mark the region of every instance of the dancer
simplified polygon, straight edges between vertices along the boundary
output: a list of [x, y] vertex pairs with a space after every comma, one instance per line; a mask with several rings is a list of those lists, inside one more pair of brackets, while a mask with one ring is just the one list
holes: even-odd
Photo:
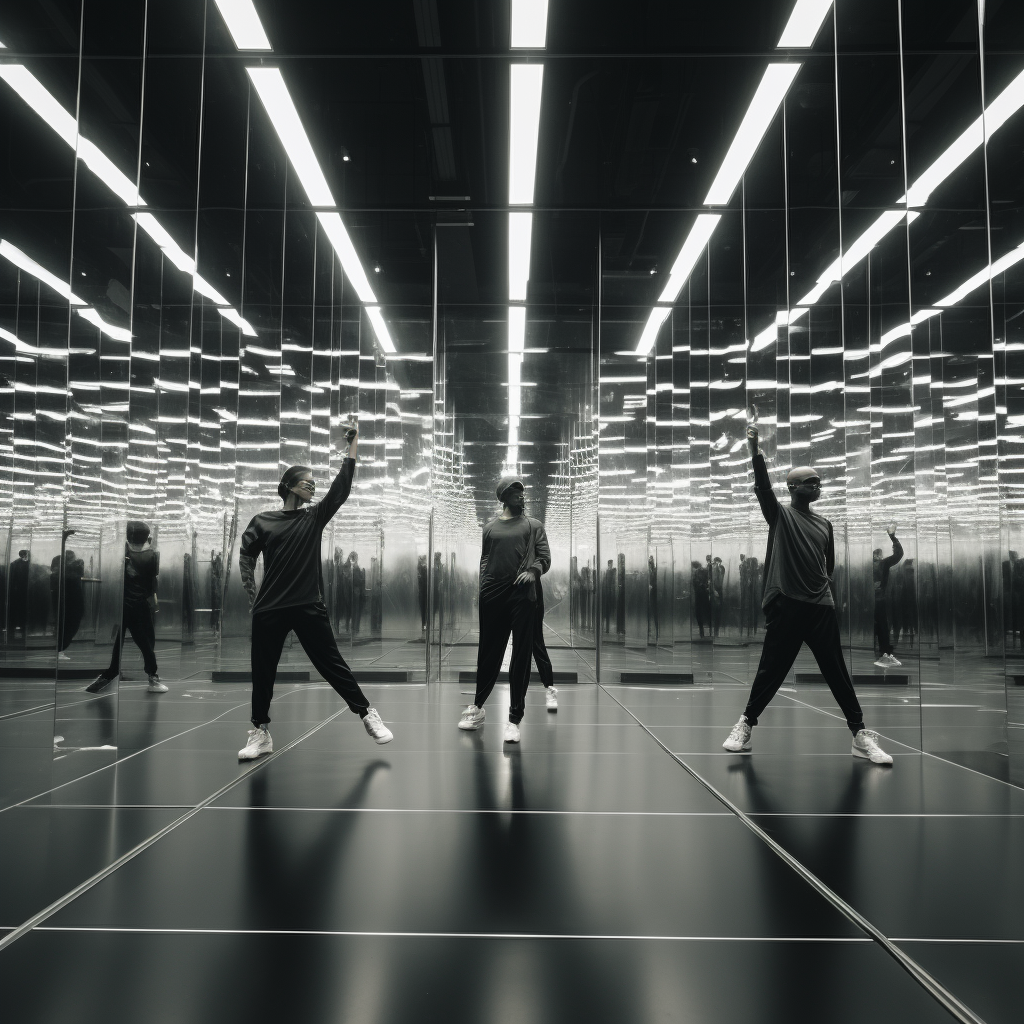
[[157, 594], [160, 563], [159, 551], [147, 546], [151, 536], [149, 525], [140, 521], [128, 521], [127, 526], [123, 573], [123, 592], [121, 625], [115, 637], [110, 665], [86, 688], [86, 692], [95, 693], [105, 688], [120, 672], [120, 663], [125, 635], [129, 632], [143, 655], [144, 669], [148, 677], [148, 693], [167, 693], [168, 687], [160, 681], [155, 653], [155, 634], [153, 615], [158, 611], [159, 603]]
[[[324, 499], [314, 506], [308, 505], [316, 491], [310, 468], [294, 465], [285, 472], [277, 488], [284, 508], [258, 514], [250, 522], [240, 542], [239, 566], [244, 588], [248, 592], [252, 617], [252, 726], [245, 747], [237, 753], [239, 760], [252, 760], [272, 752], [273, 744], [268, 728], [276, 671], [286, 637], [293, 629], [312, 664], [362, 720], [367, 733], [379, 744], [390, 742], [394, 735], [383, 723], [377, 710], [370, 706], [338, 648], [325, 605], [320, 543], [324, 529], [349, 496], [357, 452], [357, 429], [349, 428], [345, 435], [350, 450]], [[265, 572], [258, 594], [255, 583], [255, 561], [262, 552]]]
[[705, 638], [704, 626], [707, 621], [710, 634], [710, 598], [709, 593], [710, 575], [706, 567], [700, 561], [694, 560], [691, 563], [691, 581], [694, 598], [694, 616], [697, 620], [701, 640]]
[[521, 738], [519, 725], [524, 715], [526, 693], [529, 683], [531, 657], [536, 639], [537, 580], [550, 568], [550, 551], [543, 524], [524, 515], [525, 493], [523, 481], [517, 476], [506, 476], [497, 484], [496, 495], [503, 504], [502, 513], [484, 526], [480, 570], [479, 621], [480, 628], [475, 701], [462, 712], [458, 728], [472, 731], [483, 725], [485, 716], [484, 704], [497, 679], [510, 634], [513, 645], [509, 672], [511, 696], [509, 719], [504, 732], [504, 742], [517, 743]]
[[783, 507], [776, 499], [762, 453], [758, 450], [758, 431], [749, 425], [747, 435], [752, 460], [757, 498], [769, 527], [762, 604], [766, 617], [766, 631], [760, 662], [745, 710], [722, 746], [731, 753], [751, 750], [751, 729], [788, 674], [803, 643], [808, 644], [853, 733], [852, 754], [879, 764], [892, 764], [892, 757], [879, 747], [877, 734], [864, 728], [863, 715], [842, 651], [839, 627], [830, 586], [835, 561], [832, 523], [810, 510], [810, 504], [820, 498], [820, 476], [810, 467], [793, 468], [786, 478], [792, 504]]
[[543, 632], [544, 618], [544, 600], [542, 583], [539, 577], [535, 582], [537, 600], [535, 616], [533, 643], [533, 658], [536, 664], [545, 692], [546, 707], [548, 712], [557, 712], [558, 708], [557, 695], [558, 691], [554, 685], [552, 664], [547, 650]]
[[883, 669], [899, 667], [903, 664], [894, 655], [887, 613], [887, 592], [890, 576], [890, 569], [902, 560], [904, 551], [895, 534], [896, 526], [894, 522], [886, 529], [892, 544], [893, 554], [882, 559], [882, 548], [873, 550], [874, 619], [875, 633], [881, 655], [873, 664]]

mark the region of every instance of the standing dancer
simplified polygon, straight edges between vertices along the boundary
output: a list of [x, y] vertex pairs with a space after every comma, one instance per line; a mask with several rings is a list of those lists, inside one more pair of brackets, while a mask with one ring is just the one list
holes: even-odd
[[776, 498], [758, 442], [757, 428], [749, 425], [747, 434], [752, 460], [757, 498], [769, 527], [762, 605], [766, 615], [766, 630], [760, 662], [745, 710], [722, 746], [732, 753], [751, 750], [751, 729], [784, 680], [804, 642], [808, 644], [853, 733], [852, 754], [879, 764], [892, 764], [892, 757], [879, 747], [877, 734], [863, 728], [863, 714], [843, 655], [838, 621], [830, 588], [831, 576], [835, 568], [834, 537], [831, 523], [810, 510], [810, 504], [820, 497], [820, 476], [810, 467], [793, 468], [786, 478], [792, 504], [782, 507]]
[[547, 650], [543, 632], [544, 618], [544, 598], [541, 580], [538, 578], [535, 582], [537, 601], [534, 626], [533, 647], [533, 657], [545, 691], [545, 701], [548, 712], [558, 712], [557, 690], [554, 685], [552, 664]]
[[[252, 618], [252, 725], [246, 746], [238, 753], [239, 760], [251, 760], [273, 752], [273, 743], [267, 727], [277, 668], [285, 639], [293, 629], [312, 664], [362, 720], [367, 733], [380, 745], [394, 738], [375, 708], [370, 707], [347, 663], [340, 654], [325, 605], [320, 543], [324, 529], [349, 496], [357, 452], [357, 430], [351, 427], [345, 434], [350, 450], [324, 499], [315, 506], [308, 505], [316, 491], [310, 468], [296, 465], [286, 471], [277, 489], [284, 503], [282, 510], [260, 513], [251, 520], [240, 542], [239, 566], [244, 588], [249, 595]], [[265, 572], [257, 594], [254, 572], [257, 558], [262, 552]]]
[[886, 529], [892, 543], [893, 555], [883, 558], [881, 548], [873, 550], [874, 621], [875, 635], [879, 646], [880, 656], [873, 664], [884, 669], [898, 667], [903, 664], [894, 657], [887, 611], [887, 592], [890, 576], [890, 569], [902, 560], [904, 551], [895, 535], [896, 527], [893, 523]]
[[525, 714], [525, 697], [529, 682], [531, 656], [534, 650], [537, 597], [535, 584], [550, 567], [550, 551], [543, 524], [524, 515], [525, 493], [522, 479], [508, 475], [499, 482], [495, 493], [503, 505], [502, 513], [484, 526], [480, 572], [479, 618], [480, 629], [475, 701], [462, 712], [458, 727], [464, 730], [476, 730], [485, 722], [484, 704], [497, 679], [510, 634], [513, 645], [509, 672], [511, 696], [508, 722], [504, 732], [504, 742], [515, 743], [521, 740], [519, 724]]

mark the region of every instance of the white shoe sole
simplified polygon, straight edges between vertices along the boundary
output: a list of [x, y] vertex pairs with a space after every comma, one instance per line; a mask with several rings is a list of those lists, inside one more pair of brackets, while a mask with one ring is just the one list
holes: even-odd
[[891, 766], [893, 762], [891, 755], [886, 755], [887, 759], [883, 760], [876, 759], [866, 752], [853, 747], [851, 751], [853, 756], [868, 760], [872, 763], [875, 764]]
[[383, 745], [389, 743], [394, 739], [393, 734], [389, 733], [386, 737], [371, 736], [371, 737], [377, 745]]
[[265, 756], [267, 756], [273, 752], [271, 749], [250, 755], [240, 751], [238, 755], [238, 759], [240, 762], [245, 761], [253, 761]]
[[726, 751], [736, 753], [745, 752], [749, 752], [753, 749], [751, 745], [740, 745], [742, 746], [729, 745], [723, 742], [722, 746]]
[[521, 742], [521, 736], [519, 737], [511, 738], [506, 735], [503, 739], [503, 743], [516, 744]]
[[465, 721], [461, 719], [458, 723], [458, 729], [465, 731], [473, 731], [477, 730], [483, 726], [484, 720]]

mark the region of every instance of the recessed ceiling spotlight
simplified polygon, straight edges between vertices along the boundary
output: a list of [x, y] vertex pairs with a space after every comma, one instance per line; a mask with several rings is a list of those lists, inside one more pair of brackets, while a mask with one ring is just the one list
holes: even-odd
[[656, 268], [651, 268], [649, 272], [650, 275], [654, 276], [657, 272]]
[[375, 265], [374, 268], [374, 272], [379, 274], [381, 271], [381, 269], [379, 265]]
[[341, 158], [343, 162], [350, 162], [351, 160], [350, 154], [346, 147], [341, 147]]

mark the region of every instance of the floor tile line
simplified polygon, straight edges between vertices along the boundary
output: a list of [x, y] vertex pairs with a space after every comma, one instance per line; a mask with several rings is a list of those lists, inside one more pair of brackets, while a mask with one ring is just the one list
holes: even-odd
[[402, 814], [529, 815], [546, 816], [608, 816], [643, 817], [732, 817], [728, 811], [610, 811], [588, 810], [521, 809], [473, 808], [400, 808], [356, 807], [349, 808], [329, 807], [249, 806], [216, 805], [206, 809], [212, 812], [228, 810], [250, 812], [341, 813]]
[[49, 703], [30, 708], [22, 709], [16, 711], [0, 715], [0, 720], [5, 720], [37, 713], [41, 711], [53, 709], [55, 705], [54, 701]]
[[[983, 1020], [969, 1008], [905, 951], [896, 945], [878, 928], [856, 910], [754, 822], [745, 812], [672, 751], [625, 705], [621, 705], [645, 732], [696, 781], [725, 806], [756, 836], [770, 848], [775, 854], [847, 919], [877, 943], [944, 1008], [963, 1024], [984, 1024]], [[613, 693], [610, 697], [620, 703]]]
[[0, 939], [0, 951], [12, 944], [155, 844], [171, 832], [201, 812], [207, 806], [228, 792], [242, 781], [306, 739], [347, 711], [347, 707], [343, 707], [332, 715], [274, 752], [252, 763], [239, 775], [174, 820], [47, 906]]
[[[999, 779], [994, 776], [981, 772], [945, 758], [926, 750], [920, 749], [921, 754], [938, 760], [999, 784], [1020, 790], [1024, 788], [1006, 780]], [[803, 706], [814, 710], [826, 716], [843, 720], [834, 713], [799, 700], [785, 693], [785, 698]], [[892, 742], [900, 742], [894, 738]]]
[[660, 935], [565, 933], [473, 932], [436, 932], [294, 929], [179, 928], [102, 926], [43, 926], [34, 929], [41, 932], [87, 933], [167, 934], [172, 935], [284, 935], [326, 937], [365, 937], [490, 939], [567, 940], [612, 940], [691, 942], [755, 942], [861, 944], [872, 943], [868, 937], [800, 936], [778, 936]]

